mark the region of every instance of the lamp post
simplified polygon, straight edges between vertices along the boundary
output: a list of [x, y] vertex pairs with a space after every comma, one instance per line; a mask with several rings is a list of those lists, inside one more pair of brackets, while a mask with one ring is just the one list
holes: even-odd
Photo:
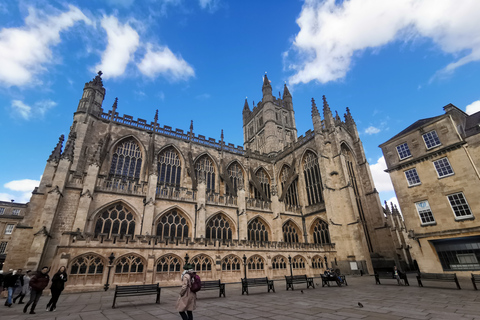
[[325, 264], [325, 268], [328, 269], [328, 262], [326, 254], [324, 257]]
[[292, 263], [292, 259], [290, 255], [289, 254], [288, 258], [290, 266], [290, 273], [292, 278], [293, 278]]
[[246, 269], [247, 262], [246, 264], [247, 258], [245, 254], [243, 256], [244, 272], [244, 277], [246, 281], [247, 277], [247, 267]]
[[188, 264], [189, 258], [188, 252], [187, 254], [186, 252], [185, 259], [185, 264]]
[[109, 262], [108, 269], [107, 280], [104, 286], [104, 291], [107, 291], [109, 288], [109, 280], [111, 269], [113, 266], [113, 262], [115, 258], [113, 251], [109, 257], [108, 256]]

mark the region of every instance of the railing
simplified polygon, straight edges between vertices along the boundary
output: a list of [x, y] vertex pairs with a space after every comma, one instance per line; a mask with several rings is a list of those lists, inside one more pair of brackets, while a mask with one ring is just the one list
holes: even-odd
[[206, 203], [209, 204], [221, 205], [230, 206], [237, 206], [237, 197], [229, 195], [227, 195], [221, 196], [220, 194], [216, 193], [211, 193], [211, 192], [206, 194]]
[[141, 195], [145, 195], [146, 191], [146, 183], [140, 183], [136, 181], [126, 180], [119, 178], [103, 178], [98, 181], [97, 185], [97, 189], [103, 191], [108, 191], [121, 193]]
[[195, 191], [186, 188], [167, 186], [158, 185], [156, 188], [156, 198], [165, 199], [172, 199], [186, 201], [195, 201], [196, 199], [196, 195]]
[[285, 205], [285, 211], [290, 212], [296, 213], [300, 214], [301, 212], [301, 207], [299, 206]]
[[247, 209], [255, 209], [266, 210], [271, 211], [271, 202], [259, 200], [259, 199], [250, 198], [246, 198], [246, 205]]

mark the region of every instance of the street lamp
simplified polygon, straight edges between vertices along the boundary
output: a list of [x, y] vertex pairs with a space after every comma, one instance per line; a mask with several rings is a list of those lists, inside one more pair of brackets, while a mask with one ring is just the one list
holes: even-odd
[[113, 262], [115, 258], [113, 251], [109, 257], [108, 256], [109, 262], [108, 268], [107, 281], [104, 286], [104, 291], [107, 291], [109, 288], [109, 280], [111, 269], [113, 266]]
[[328, 269], [328, 262], [326, 254], [324, 257], [325, 264], [325, 268]]
[[244, 277], [246, 281], [247, 278], [247, 273], [246, 264], [247, 258], [245, 254], [244, 254], [243, 258], [244, 270]]
[[288, 258], [290, 266], [290, 273], [292, 278], [293, 278], [292, 263], [292, 259], [290, 255], [289, 254]]
[[188, 264], [189, 258], [188, 252], [187, 254], [186, 252], [185, 259], [185, 264]]

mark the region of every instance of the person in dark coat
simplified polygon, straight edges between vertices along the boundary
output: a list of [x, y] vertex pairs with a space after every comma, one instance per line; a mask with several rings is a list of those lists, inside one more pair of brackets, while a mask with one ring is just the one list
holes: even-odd
[[13, 294], [15, 290], [16, 286], [23, 285], [23, 277], [20, 277], [20, 274], [17, 274], [17, 271], [9, 270], [9, 272], [4, 278], [4, 287], [8, 289], [8, 294], [7, 299], [5, 303], [5, 306], [10, 307], [12, 306], [12, 302]]
[[42, 294], [44, 289], [48, 286], [50, 279], [48, 274], [49, 268], [44, 266], [41, 270], [37, 272], [30, 280], [31, 293], [30, 294], [30, 299], [23, 309], [23, 312], [26, 313], [30, 305], [32, 305], [30, 312], [30, 314], [35, 314], [34, 310]]
[[65, 286], [65, 282], [67, 282], [67, 275], [65, 266], [62, 266], [52, 278], [52, 283], [50, 288], [51, 292], [51, 298], [47, 305], [46, 310], [49, 311], [55, 311], [56, 307], [56, 304], [62, 291], [63, 291]]
[[16, 303], [16, 300], [19, 299], [18, 305], [19, 304], [24, 304], [23, 300], [26, 295], [30, 292], [30, 285], [29, 285], [31, 274], [31, 270], [27, 270], [25, 275], [23, 275], [23, 285], [18, 295], [13, 299], [13, 303]]

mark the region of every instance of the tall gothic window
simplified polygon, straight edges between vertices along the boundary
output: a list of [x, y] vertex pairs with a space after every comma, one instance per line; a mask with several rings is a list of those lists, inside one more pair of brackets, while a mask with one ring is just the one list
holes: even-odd
[[117, 177], [124, 179], [139, 179], [142, 163], [142, 154], [139, 146], [133, 138], [130, 138], [125, 140], [118, 144], [114, 152], [112, 157], [112, 161], [110, 171], [110, 176]]
[[215, 169], [213, 163], [213, 161], [206, 154], [199, 159], [197, 161], [195, 165], [196, 175], [197, 179], [199, 179], [199, 176], [204, 178], [206, 185], [206, 190], [209, 191], [215, 191]]
[[186, 218], [181, 215], [174, 209], [161, 217], [157, 225], [157, 236], [165, 238], [176, 238], [174, 237], [183, 238], [188, 237], [189, 233], [189, 227]]
[[180, 187], [181, 170], [181, 166], [180, 159], [177, 153], [173, 147], [170, 147], [162, 152], [158, 157], [157, 167], [158, 171], [158, 177], [157, 184], [178, 187]]
[[144, 269], [144, 264], [141, 258], [137, 256], [133, 255], [128, 255], [130, 256], [124, 256], [117, 260], [115, 267], [115, 273], [142, 273]]
[[282, 229], [284, 238], [284, 242], [291, 243], [298, 243], [299, 241], [299, 235], [297, 229], [291, 221], [287, 221], [283, 226]]
[[211, 258], [205, 255], [200, 255], [193, 258], [188, 262], [193, 265], [196, 272], [205, 271], [211, 271], [213, 263]]
[[206, 233], [206, 239], [220, 239], [231, 240], [233, 233], [229, 222], [223, 214], [217, 214], [207, 222]]
[[228, 255], [222, 259], [221, 265], [222, 267], [222, 271], [240, 271], [241, 265], [241, 259], [237, 256], [232, 255]]
[[[267, 174], [263, 168], [262, 168], [257, 171], [255, 175], [259, 181], [263, 191], [267, 197], [267, 199], [271, 199], [270, 190], [270, 180]], [[254, 188], [254, 198], [257, 199], [262, 199], [260, 195], [260, 192]]]
[[243, 172], [240, 166], [237, 162], [234, 162], [228, 167], [227, 172], [229, 178], [232, 183], [234, 190], [229, 190], [229, 188], [227, 184], [226, 187], [226, 193], [230, 195], [234, 195], [236, 190], [238, 189], [238, 186], [243, 184]]
[[308, 151], [305, 156], [303, 161], [304, 173], [308, 203], [310, 205], [323, 202], [322, 189], [322, 184], [318, 162], [317, 156], [312, 152]]
[[133, 214], [121, 203], [117, 203], [109, 207], [101, 213], [98, 217], [96, 221], [95, 228], [95, 237], [99, 234], [105, 234], [109, 237], [113, 234], [117, 234], [124, 235], [128, 234], [133, 236], [135, 231], [135, 219]]
[[176, 272], [180, 272], [182, 263], [179, 257], [176, 256], [171, 254], [168, 254], [161, 257], [160, 258], [157, 262], [156, 269], [157, 272], [163, 272], [167, 273]]
[[[297, 179], [291, 183], [286, 192], [285, 198], [284, 199], [285, 203], [289, 206], [298, 206], [298, 202], [297, 183]], [[289, 176], [290, 170], [294, 170], [285, 165], [282, 169], [280, 177], [281, 184], [282, 186], [282, 191], [286, 185]]]
[[329, 244], [331, 243], [330, 238], [328, 225], [325, 221], [318, 219], [315, 224], [313, 230], [314, 243], [319, 244]]
[[259, 241], [268, 241], [268, 231], [267, 227], [264, 222], [260, 219], [258, 218], [254, 218], [248, 225], [248, 240]]
[[285, 257], [281, 256], [277, 256], [272, 259], [272, 269], [286, 269], [287, 267], [287, 261]]
[[104, 265], [103, 261], [101, 257], [96, 255], [90, 254], [91, 255], [82, 256], [77, 258], [73, 261], [71, 266], [70, 275], [79, 275], [90, 274], [88, 275], [102, 274], [104, 269]]
[[264, 270], [265, 261], [264, 260], [261, 256], [255, 255], [254, 255], [247, 260], [247, 266], [248, 270]]

